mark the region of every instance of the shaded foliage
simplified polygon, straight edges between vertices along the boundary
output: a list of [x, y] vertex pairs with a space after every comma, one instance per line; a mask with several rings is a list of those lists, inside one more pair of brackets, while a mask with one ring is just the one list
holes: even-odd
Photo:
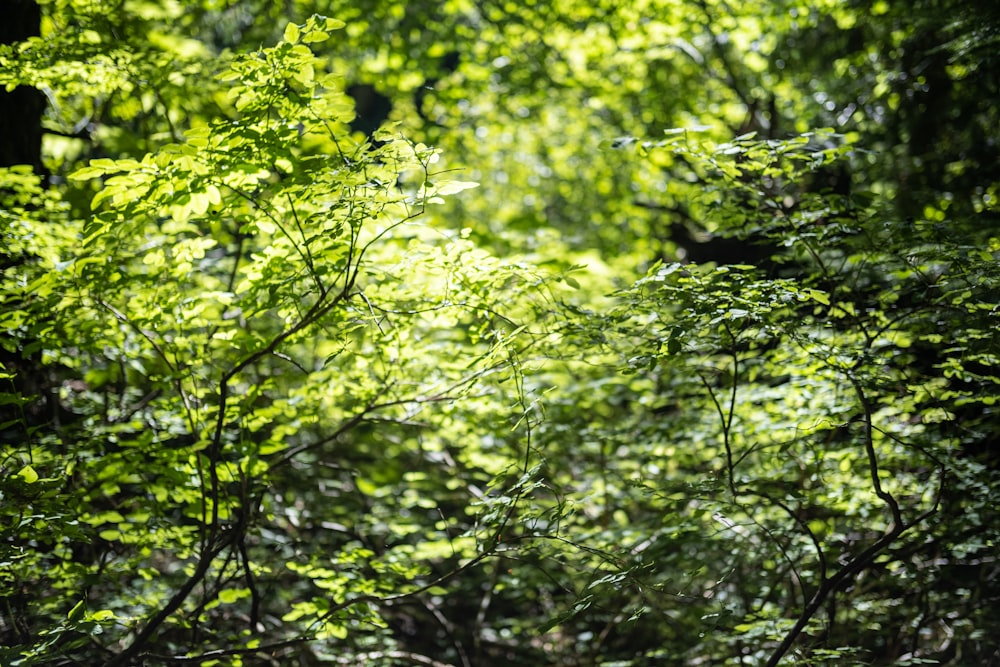
[[19, 34], [0, 47], [0, 83], [49, 102], [42, 122], [27, 109], [15, 119], [45, 164], [23, 156], [1, 171], [0, 384], [0, 662], [13, 665], [266, 664], [596, 665], [691, 664], [989, 664], [999, 658], [991, 631], [1000, 623], [996, 563], [998, 281], [996, 13], [959, 0], [893, 6], [884, 2], [717, 2], [561, 3], [123, 2], [41, 1], [40, 35]]

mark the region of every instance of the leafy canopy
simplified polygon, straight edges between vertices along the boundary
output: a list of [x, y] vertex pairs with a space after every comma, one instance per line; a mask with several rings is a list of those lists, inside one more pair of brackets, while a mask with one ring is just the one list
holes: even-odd
[[21, 164], [0, 168], [0, 443], [0, 662], [13, 665], [264, 664], [638, 665], [649, 664], [986, 664], [1000, 596], [991, 569], [996, 540], [997, 188], [996, 15], [965, 2], [676, 2], [447, 3], [191, 1], [157, 3], [45, 0], [38, 35], [0, 46], [0, 83], [45, 91], [43, 174]]

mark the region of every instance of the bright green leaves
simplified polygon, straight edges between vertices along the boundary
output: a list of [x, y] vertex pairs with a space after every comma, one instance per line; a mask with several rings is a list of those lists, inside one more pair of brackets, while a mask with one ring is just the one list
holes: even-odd
[[283, 41], [294, 45], [300, 41], [306, 44], [312, 44], [325, 41], [330, 37], [330, 32], [344, 28], [345, 22], [335, 19], [313, 15], [305, 24], [300, 26], [290, 22], [284, 29]]
[[442, 197], [455, 194], [473, 188], [478, 187], [480, 183], [466, 181], [452, 180], [444, 180], [433, 183], [427, 182], [418, 197], [422, 198], [426, 198], [427, 203], [444, 203]]
[[[347, 230], [357, 230], [362, 221], [377, 218], [385, 207], [406, 197], [391, 195], [385, 184], [395, 181], [394, 171], [420, 166], [418, 162], [403, 163], [398, 150], [393, 153], [393, 164], [385, 165], [378, 154], [355, 148], [351, 157], [343, 154], [337, 137], [338, 117], [329, 103], [348, 109], [342, 90], [322, 88], [319, 80], [304, 80], [300, 73], [316, 59], [307, 47], [283, 44], [234, 61], [225, 79], [236, 83], [230, 90], [242, 117], [234, 122], [219, 122], [189, 130], [184, 144], [170, 145], [142, 160], [97, 160], [73, 174], [74, 179], [106, 178], [91, 204], [97, 209], [106, 204], [113, 210], [95, 217], [85, 232], [88, 242], [107, 232], [122, 238], [145, 219], [147, 238], [157, 238], [155, 219], [166, 210], [174, 224], [163, 226], [160, 233], [184, 235], [145, 246], [142, 263], [185, 284], [193, 268], [215, 266], [200, 279], [212, 290], [242, 293], [254, 304], [237, 308], [246, 314], [281, 306], [262, 297], [276, 281], [302, 286], [306, 293], [321, 294], [333, 290], [337, 281], [349, 281], [347, 258], [352, 240], [344, 236]], [[223, 255], [234, 243], [251, 256], [249, 263], [236, 258], [233, 265], [224, 269], [215, 257], [206, 258], [206, 253], [220, 244]], [[329, 30], [334, 24], [314, 17], [306, 26], [307, 32], [319, 24]], [[300, 94], [291, 95], [289, 79], [298, 80]], [[323, 81], [335, 86], [335, 80], [326, 76]]]
[[[3, 83], [44, 85], [49, 102], [45, 143], [52, 188], [21, 167], [0, 171], [3, 358], [0, 436], [12, 451], [0, 478], [3, 512], [0, 627], [24, 629], [21, 647], [0, 650], [0, 664], [99, 663], [124, 650], [122, 664], [172, 656], [181, 661], [281, 662], [614, 663], [763, 663], [816, 591], [847, 572], [795, 645], [790, 662], [901, 662], [894, 646], [946, 660], [943, 647], [968, 655], [994, 616], [968, 602], [996, 592], [967, 576], [996, 543], [991, 439], [998, 399], [996, 185], [976, 167], [990, 164], [996, 113], [977, 89], [993, 70], [936, 37], [878, 3], [870, 14], [844, 3], [605, 2], [523, 3], [342, 3], [342, 21], [313, 16], [308, 2], [101, 3], [44, 2], [43, 38], [0, 49]], [[887, 492], [906, 523], [941, 501], [941, 521], [915, 525], [872, 563], [854, 560], [883, 538], [893, 519]], [[373, 87], [392, 101], [384, 117], [344, 92]], [[376, 116], [383, 128], [366, 137], [354, 114]], [[916, 219], [880, 214], [897, 205]], [[888, 50], [870, 38], [889, 29]], [[904, 69], [886, 64], [918, 53]], [[902, 639], [884, 642], [890, 624]]]
[[297, 43], [301, 34], [298, 26], [293, 23], [289, 23], [285, 28], [283, 35], [283, 41], [293, 44]]
[[13, 476], [19, 478], [27, 484], [33, 484], [39, 480], [39, 476], [32, 466], [26, 465]]
[[[476, 184], [434, 172], [438, 151], [382, 132], [377, 146], [352, 140], [346, 126], [354, 111], [340, 81], [313, 52], [340, 23], [316, 17], [287, 27], [279, 45], [225, 59], [226, 117], [192, 120], [192, 126], [140, 157], [98, 158], [71, 174], [74, 184], [93, 187], [90, 214], [75, 240], [57, 245], [61, 267], [46, 290], [62, 299], [48, 312], [64, 341], [47, 340], [74, 388], [65, 392], [82, 426], [63, 435], [78, 458], [73, 482], [61, 492], [72, 507], [86, 564], [57, 584], [65, 591], [107, 561], [88, 593], [110, 609], [184, 634], [186, 627], [219, 622], [225, 629], [205, 641], [232, 643], [242, 632], [232, 618], [270, 618], [277, 640], [346, 638], [349, 629], [384, 625], [374, 604], [380, 597], [423, 594], [415, 579], [477, 556], [475, 539], [460, 536], [470, 525], [475, 484], [437, 485], [459, 463], [418, 451], [446, 451], [451, 430], [423, 433], [441, 406], [470, 400], [467, 415], [510, 413], [506, 382], [526, 328], [516, 320], [536, 314], [533, 299], [544, 279], [518, 263], [499, 260], [467, 239], [418, 221], [427, 205], [472, 189]], [[330, 566], [275, 568], [274, 552], [286, 553], [306, 534], [334, 560]], [[486, 480], [509, 462], [506, 456], [480, 457], [474, 453], [459, 464]], [[42, 487], [27, 466], [14, 481], [21, 487]], [[369, 536], [385, 545], [378, 557], [356, 545]], [[132, 634], [107, 640], [116, 650], [141, 636]], [[62, 565], [75, 554], [61, 545], [52, 562]], [[151, 574], [165, 557], [172, 565], [161, 578]], [[280, 592], [265, 600], [260, 581]], [[38, 450], [56, 457], [52, 440]], [[158, 614], [166, 600], [173, 615]]]
[[787, 140], [763, 140], [750, 133], [722, 143], [712, 142], [695, 131], [679, 129], [669, 131], [663, 141], [633, 143], [640, 156], [671, 176], [664, 183], [642, 182], [652, 200], [708, 231], [746, 238], [754, 234], [779, 236], [791, 247], [795, 243], [785, 234], [793, 229], [800, 231], [800, 238], [813, 245], [838, 231], [843, 234], [842, 223], [851, 218], [852, 204], [823, 190], [822, 176], [846, 163], [853, 151], [847, 138], [828, 130], [806, 133]]
[[[314, 122], [326, 128], [329, 124], [349, 122], [353, 117], [353, 104], [343, 92], [338, 77], [322, 72], [322, 64], [310, 49], [329, 38], [329, 31], [342, 27], [343, 23], [314, 15], [302, 27], [291, 22], [285, 28], [283, 41], [275, 47], [258, 51], [253, 57], [238, 59], [232, 66], [232, 71], [221, 75], [220, 80], [237, 83], [229, 91], [228, 98], [239, 113], [268, 115], [272, 112], [292, 123], [292, 127], [283, 128], [283, 133], [294, 129], [294, 123]], [[269, 131], [274, 133], [278, 129], [271, 127]], [[269, 136], [265, 130], [264, 139]]]

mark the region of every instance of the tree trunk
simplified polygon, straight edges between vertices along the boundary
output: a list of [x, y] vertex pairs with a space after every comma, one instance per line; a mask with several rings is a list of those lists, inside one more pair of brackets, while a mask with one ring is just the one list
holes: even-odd
[[[11, 91], [0, 88], [0, 167], [27, 164], [39, 175], [45, 174], [41, 158], [42, 117], [46, 103], [44, 95], [38, 90], [28, 86], [20, 86]], [[0, 44], [12, 44], [40, 34], [40, 8], [35, 0], [8, 0], [4, 6], [3, 19], [0, 23]]]

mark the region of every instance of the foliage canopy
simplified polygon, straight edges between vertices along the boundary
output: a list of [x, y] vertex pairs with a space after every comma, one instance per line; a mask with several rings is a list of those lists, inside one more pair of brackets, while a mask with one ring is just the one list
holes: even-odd
[[1000, 136], [996, 58], [1000, 16], [963, 1], [910, 3], [660, 0], [633, 3], [341, 2], [18, 0], [19, 32], [0, 45], [0, 79], [10, 95], [45, 94], [43, 119], [2, 101], [12, 137], [44, 133], [37, 150], [0, 167], [0, 663], [7, 665], [360, 664], [383, 665], [965, 665], [998, 661], [997, 452]]

